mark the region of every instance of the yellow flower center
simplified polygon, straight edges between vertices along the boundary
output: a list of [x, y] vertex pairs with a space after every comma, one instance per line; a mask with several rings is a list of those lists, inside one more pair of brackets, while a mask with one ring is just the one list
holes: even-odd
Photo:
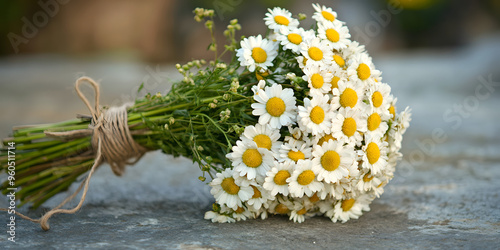
[[233, 177], [229, 177], [222, 180], [221, 186], [225, 192], [232, 195], [236, 195], [239, 192], [240, 188], [239, 186], [235, 184], [234, 179]]
[[327, 141], [331, 140], [335, 141], [337, 139], [335, 138], [330, 134], [327, 134], [325, 135], [321, 138], [318, 141], [318, 145], [320, 145], [320, 146], [324, 144], [322, 143], [329, 142]]
[[331, 13], [326, 11], [322, 11], [321, 13], [324, 18], [329, 21], [333, 21], [332, 22], [335, 20], [335, 16]]
[[299, 184], [304, 186], [309, 184], [315, 179], [315, 175], [313, 171], [311, 170], [305, 170], [297, 177], [297, 181]]
[[343, 200], [341, 206], [342, 210], [345, 212], [349, 211], [351, 209], [355, 202], [355, 199], [349, 199], [347, 200]]
[[238, 207], [236, 210], [234, 210], [235, 213], [240, 214], [244, 212], [246, 210], [242, 207]]
[[357, 129], [357, 125], [355, 119], [350, 117], [346, 118], [345, 119], [342, 126], [342, 131], [345, 135], [349, 137], [353, 136]]
[[319, 61], [323, 59], [323, 53], [319, 48], [315, 47], [312, 47], [308, 49], [308, 54], [311, 59], [317, 61]]
[[299, 34], [293, 33], [291, 33], [287, 35], [288, 40], [292, 43], [298, 45], [302, 42], [302, 38]]
[[295, 162], [297, 162], [299, 160], [304, 160], [305, 158], [305, 157], [304, 153], [299, 150], [297, 151], [290, 150], [288, 153], [288, 157]]
[[328, 171], [333, 171], [339, 167], [340, 163], [340, 158], [339, 154], [335, 151], [334, 151], [328, 150], [330, 151], [325, 152], [323, 156], [321, 158], [321, 164], [324, 169]]
[[297, 212], [298, 215], [304, 215], [307, 211], [305, 207], [303, 208], [298, 211]]
[[356, 104], [358, 101], [358, 97], [356, 91], [350, 88], [346, 88], [340, 96], [340, 103], [342, 106], [343, 107], [349, 107], [353, 108]]
[[281, 214], [286, 214], [290, 211], [289, 210], [286, 206], [282, 204], [278, 204], [275, 208], [276, 213]]
[[334, 55], [333, 58], [336, 63], [341, 67], [344, 67], [345, 65], [345, 61], [342, 57], [338, 55]]
[[310, 117], [311, 121], [315, 123], [315, 124], [319, 124], [323, 122], [325, 117], [325, 113], [323, 109], [321, 107], [317, 106], [316, 106], [311, 110]]
[[367, 64], [362, 63], [358, 66], [357, 71], [357, 72], [359, 79], [364, 80], [368, 79], [370, 77], [371, 73], [370, 69]]
[[338, 82], [340, 79], [339, 77], [335, 76], [332, 78], [331, 84], [332, 86], [332, 91], [334, 88], [338, 88]]
[[320, 74], [316, 73], [311, 76], [311, 83], [314, 88], [318, 89], [322, 87], [324, 83], [324, 79], [323, 78]]
[[264, 134], [260, 134], [256, 136], [255, 136], [253, 140], [257, 145], [257, 146], [261, 148], [265, 148], [269, 150], [271, 150], [272, 145], [272, 141], [271, 141], [270, 137]]
[[370, 176], [370, 174], [368, 173], [364, 175], [363, 180], [364, 182], [368, 182], [371, 181], [374, 177], [375, 176]]
[[275, 117], [279, 117], [285, 112], [286, 108], [285, 102], [280, 98], [278, 97], [273, 97], [269, 99], [266, 104], [266, 110], [271, 116]]
[[253, 193], [252, 199], [259, 198], [261, 198], [262, 197], [261, 192], [254, 186], [250, 186], [253, 188], [254, 194]]
[[332, 42], [338, 42], [340, 37], [339, 38], [339, 33], [334, 29], [327, 29], [326, 31], [326, 35], [327, 39], [331, 41]]
[[269, 71], [265, 70], [267, 71], [262, 72], [256, 71], [255, 73], [257, 80], [264, 80], [266, 76], [267, 77], [269, 75]]
[[395, 119], [395, 115], [396, 111], [395, 110], [395, 106], [391, 105], [389, 109], [390, 114], [392, 115], [392, 119], [394, 120]]
[[265, 50], [259, 47], [256, 47], [252, 49], [252, 57], [256, 63], [263, 63], [265, 62], [267, 58], [267, 54]]
[[383, 97], [381, 93], [378, 91], [377, 91], [373, 93], [372, 98], [373, 106], [377, 108], [381, 106], [383, 101]]
[[381, 118], [379, 114], [377, 113], [373, 113], [368, 117], [367, 124], [369, 130], [372, 131], [376, 130], [379, 126], [381, 122]]
[[320, 200], [317, 194], [318, 193], [314, 193], [314, 195], [310, 197], [309, 196], [309, 201], [313, 203], [314, 203]]
[[275, 22], [281, 25], [283, 25], [288, 26], [289, 22], [288, 18], [287, 18], [283, 16], [278, 15], [274, 17]]
[[277, 172], [274, 178], [274, 180], [275, 184], [280, 185], [285, 185], [287, 184], [286, 180], [291, 176], [289, 172], [286, 170], [281, 170]]
[[380, 150], [377, 144], [373, 142], [369, 143], [366, 149], [366, 153], [369, 163], [372, 164], [376, 163], [379, 160], [380, 156]]
[[248, 149], [243, 153], [242, 158], [242, 160], [245, 165], [252, 168], [256, 168], [258, 167], [262, 164], [263, 158], [262, 160], [262, 156], [260, 153], [257, 149]]

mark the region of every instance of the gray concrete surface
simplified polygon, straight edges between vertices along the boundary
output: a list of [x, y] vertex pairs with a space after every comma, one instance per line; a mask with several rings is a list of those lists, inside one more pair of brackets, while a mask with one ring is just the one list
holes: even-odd
[[[358, 220], [333, 224], [326, 218], [312, 218], [301, 224], [295, 224], [280, 216], [264, 220], [253, 220], [231, 224], [214, 224], [203, 219], [204, 212], [209, 209], [212, 201], [208, 187], [197, 180], [199, 169], [186, 159], [177, 159], [155, 152], [149, 154], [120, 178], [114, 176], [106, 165], [102, 165], [91, 182], [90, 193], [82, 210], [75, 215], [55, 215], [51, 221], [52, 230], [43, 232], [36, 224], [18, 219], [16, 243], [8, 242], [5, 230], [0, 230], [0, 248], [61, 249], [84, 248], [111, 249], [173, 248], [182, 249], [278, 249], [372, 248], [409, 249], [433, 248], [498, 249], [500, 242], [500, 118], [500, 37], [491, 37], [477, 41], [469, 47], [451, 51], [422, 51], [387, 55], [375, 58], [375, 63], [383, 72], [384, 80], [391, 85], [400, 109], [410, 105], [413, 110], [413, 120], [403, 142], [404, 159], [382, 197], [371, 204], [372, 211], [366, 213]], [[126, 100], [136, 85], [147, 78], [153, 88], [153, 80], [157, 81], [156, 91], [168, 88], [168, 77], [177, 77], [171, 67], [160, 65], [158, 69], [166, 78], [155, 77], [147, 71], [157, 67], [130, 62], [107, 61], [97, 58], [85, 61], [53, 56], [0, 59], [0, 117], [0, 135], [6, 136], [11, 125], [39, 122], [50, 122], [72, 118], [74, 113], [88, 113], [71, 89], [78, 71], [101, 80], [104, 105]], [[44, 208], [33, 211], [21, 210], [35, 217], [63, 199], [68, 192], [49, 201]], [[481, 85], [481, 77], [498, 83], [489, 89]], [[457, 105], [465, 106], [464, 111], [453, 111]], [[439, 132], [443, 134], [441, 141], [432, 134]], [[1, 198], [0, 205], [5, 206], [7, 198]], [[7, 214], [0, 214], [3, 222], [7, 221]]]

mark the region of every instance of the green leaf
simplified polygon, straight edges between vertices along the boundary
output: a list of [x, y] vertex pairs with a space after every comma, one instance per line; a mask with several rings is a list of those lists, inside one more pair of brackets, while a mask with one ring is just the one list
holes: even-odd
[[137, 92], [138, 95], [140, 92], [144, 87], [144, 82], [142, 83], [141, 84], [138, 89]]
[[188, 111], [189, 110], [183, 109], [177, 109], [179, 110], [175, 110], [173, 113], [173, 115], [176, 115], [188, 118], [190, 117], [190, 115]]

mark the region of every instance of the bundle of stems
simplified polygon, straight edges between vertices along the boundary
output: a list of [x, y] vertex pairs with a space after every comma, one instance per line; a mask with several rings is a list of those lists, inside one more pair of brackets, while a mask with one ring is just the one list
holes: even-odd
[[[234, 66], [238, 63], [233, 63], [228, 66], [220, 63], [213, 66], [213, 70], [201, 70], [195, 75], [175, 84], [167, 95], [150, 95], [138, 100], [128, 110], [128, 125], [130, 132], [137, 143], [150, 150], [161, 149], [164, 153], [176, 156], [186, 156], [199, 164], [202, 171], [201, 180], [205, 180], [205, 174], [211, 175], [214, 171], [218, 172], [225, 166], [231, 166], [225, 156], [237, 139], [245, 124], [256, 123], [255, 119], [251, 114], [251, 94], [247, 93], [253, 83], [249, 74], [238, 74]], [[30, 202], [36, 208], [52, 196], [67, 189], [78, 177], [87, 172], [94, 162], [95, 153], [89, 136], [67, 140], [63, 138], [48, 136], [46, 132], [60, 132], [87, 129], [92, 120], [86, 117], [53, 124], [14, 127], [12, 137], [3, 139], [4, 146], [0, 153], [0, 168], [7, 172], [9, 159], [9, 146], [15, 146], [15, 178], [13, 182], [7, 180], [0, 187], [4, 193], [9, 193], [8, 188], [18, 188], [16, 198], [20, 200], [20, 206]], [[250, 83], [245, 86], [239, 86], [240, 81]], [[196, 60], [192, 65], [202, 65]]]

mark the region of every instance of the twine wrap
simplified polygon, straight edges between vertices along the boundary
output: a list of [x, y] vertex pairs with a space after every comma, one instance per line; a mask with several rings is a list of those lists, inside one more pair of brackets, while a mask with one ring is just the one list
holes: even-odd
[[[127, 118], [127, 109], [131, 104], [126, 104], [119, 107], [113, 107], [107, 110], [101, 110], [99, 106], [100, 91], [99, 86], [94, 80], [88, 77], [80, 77], [76, 82], [75, 87], [78, 95], [91, 112], [92, 121], [88, 129], [78, 130], [63, 132], [44, 132], [48, 135], [70, 139], [92, 135], [92, 146], [96, 155], [94, 163], [91, 168], [88, 175], [75, 192], [57, 206], [46, 213], [39, 219], [33, 219], [20, 213], [16, 212], [20, 217], [40, 224], [41, 228], [46, 231], [50, 229], [48, 221], [52, 215], [59, 213], [74, 214], [81, 208], [86, 197], [90, 180], [96, 168], [105, 161], [109, 164], [115, 175], [120, 176], [124, 173], [126, 164], [135, 164], [148, 150], [135, 142], [132, 137], [128, 127]], [[93, 108], [87, 99], [80, 90], [80, 85], [85, 82], [89, 83], [93, 88], [95, 92], [95, 104]], [[70, 201], [79, 193], [82, 188], [84, 189], [82, 196], [77, 206], [71, 209], [62, 209], [60, 208]]]

